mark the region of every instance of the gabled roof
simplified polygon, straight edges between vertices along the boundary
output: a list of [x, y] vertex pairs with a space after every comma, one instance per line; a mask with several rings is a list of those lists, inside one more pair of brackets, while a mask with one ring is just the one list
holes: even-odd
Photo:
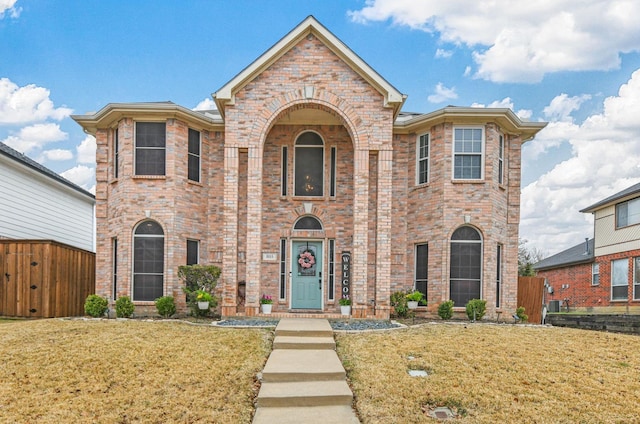
[[85, 196], [89, 197], [95, 201], [95, 196], [82, 188], [47, 168], [23, 154], [15, 150], [4, 143], [0, 142], [0, 155], [10, 159], [39, 173], [78, 192]]
[[312, 16], [308, 17], [268, 50], [217, 91], [213, 95], [218, 109], [224, 118], [224, 104], [234, 104], [235, 94], [291, 49], [301, 40], [309, 34], [313, 34], [357, 73], [379, 91], [385, 97], [385, 105], [394, 108], [394, 116], [398, 113], [406, 97], [397, 90], [356, 54]]
[[640, 183], [639, 183], [621, 191], [594, 204], [584, 209], [580, 210], [580, 212], [587, 213], [591, 213], [615, 203], [619, 203], [620, 201], [629, 200], [636, 197], [640, 196]]
[[217, 124], [222, 124], [221, 116], [215, 111], [194, 111], [185, 107], [176, 104], [170, 101], [162, 102], [122, 103], [109, 103], [98, 112], [82, 115], [71, 115], [72, 119], [82, 126], [85, 132], [90, 134], [95, 135], [98, 127], [107, 127], [116, 122], [125, 116], [130, 116], [134, 115], [143, 118], [152, 118], [157, 115], [162, 116], [164, 120], [168, 117], [173, 117], [197, 122], [205, 126], [209, 126]]
[[593, 238], [542, 260], [533, 265], [533, 269], [537, 271], [559, 268], [567, 266], [593, 262], [594, 258], [594, 240]]

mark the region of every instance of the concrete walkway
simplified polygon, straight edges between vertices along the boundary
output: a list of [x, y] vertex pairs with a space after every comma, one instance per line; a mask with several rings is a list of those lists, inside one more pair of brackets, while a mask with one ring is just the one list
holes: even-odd
[[272, 352], [268, 359], [262, 374], [262, 383], [257, 401], [257, 410], [252, 424], [285, 424], [292, 423], [301, 424], [320, 423], [352, 424], [360, 423], [352, 408], [353, 395], [346, 381], [346, 373], [335, 351], [335, 343], [331, 326], [326, 319], [291, 318], [281, 320], [276, 328]]

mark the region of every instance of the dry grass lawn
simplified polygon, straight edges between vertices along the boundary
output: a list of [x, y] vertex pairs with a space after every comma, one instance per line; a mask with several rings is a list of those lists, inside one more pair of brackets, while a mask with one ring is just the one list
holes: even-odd
[[[640, 422], [640, 337], [591, 331], [518, 325], [458, 324], [437, 323], [397, 331], [338, 335], [338, 353], [343, 361], [356, 397], [356, 407], [363, 423], [421, 423], [435, 421], [423, 412], [438, 406], [448, 406], [459, 413], [456, 423], [625, 423]], [[410, 377], [407, 369], [425, 369], [429, 377]]]
[[53, 320], [7, 322], [0, 325], [0, 422], [15, 423], [250, 423], [254, 411], [255, 375], [263, 368], [270, 349], [270, 331], [258, 329], [227, 329], [173, 322], [148, 322], [132, 320]]

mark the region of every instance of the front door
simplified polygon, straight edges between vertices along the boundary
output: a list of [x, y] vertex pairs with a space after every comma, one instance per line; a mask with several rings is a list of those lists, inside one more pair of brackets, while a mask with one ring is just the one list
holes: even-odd
[[322, 242], [318, 241], [308, 242], [297, 241], [293, 242], [292, 269], [292, 309], [322, 309]]

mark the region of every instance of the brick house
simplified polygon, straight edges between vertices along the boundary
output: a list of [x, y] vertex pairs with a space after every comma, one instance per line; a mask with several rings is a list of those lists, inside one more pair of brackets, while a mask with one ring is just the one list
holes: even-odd
[[543, 260], [532, 266], [539, 276], [547, 279], [547, 284], [553, 288], [553, 294], [546, 294], [547, 300], [559, 300], [563, 306], [583, 312], [602, 313], [640, 313], [640, 184], [636, 184], [588, 207], [580, 211], [594, 214], [594, 238]]
[[[353, 302], [352, 313], [355, 317], [389, 318], [392, 292], [417, 288], [428, 297], [424, 309], [433, 312], [439, 303], [452, 297], [460, 308], [471, 298], [487, 299], [489, 317], [500, 309], [516, 309], [521, 146], [547, 124], [521, 121], [511, 110], [449, 107], [425, 114], [401, 112], [405, 97], [323, 26], [310, 16], [213, 95], [218, 110], [196, 112], [172, 103], [109, 104], [95, 114], [73, 117], [97, 142], [97, 291], [112, 299], [131, 294], [138, 307], [150, 306], [157, 296], [170, 294], [183, 303], [176, 268], [187, 263], [211, 263], [221, 266], [221, 315], [258, 315], [260, 296], [267, 293], [276, 299], [272, 310], [277, 314], [300, 312], [330, 316], [339, 313], [338, 300], [347, 290]], [[240, 284], [247, 284], [243, 300], [237, 295]]]

